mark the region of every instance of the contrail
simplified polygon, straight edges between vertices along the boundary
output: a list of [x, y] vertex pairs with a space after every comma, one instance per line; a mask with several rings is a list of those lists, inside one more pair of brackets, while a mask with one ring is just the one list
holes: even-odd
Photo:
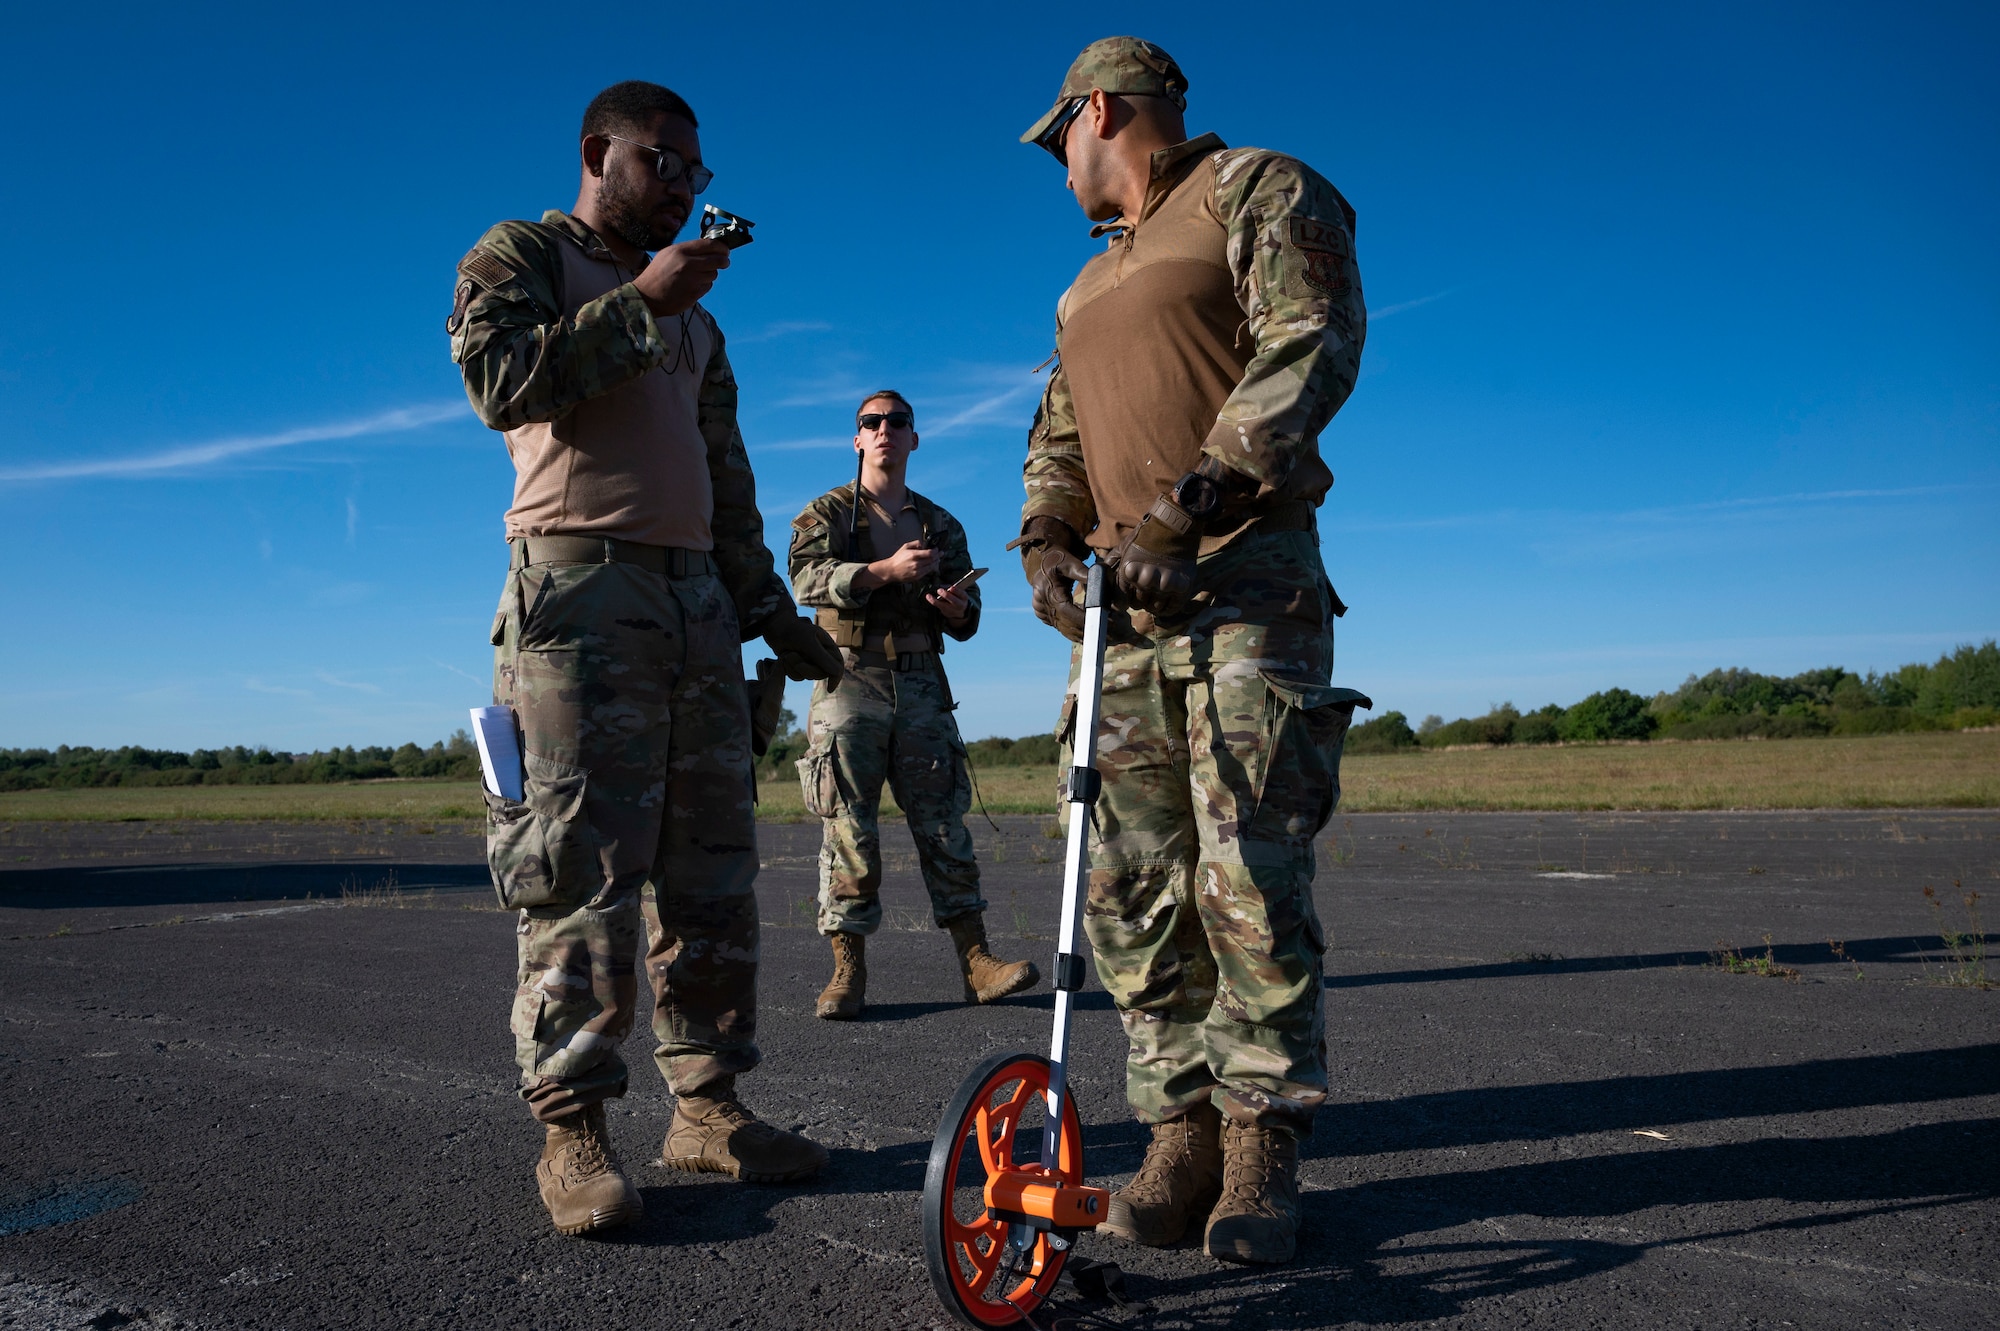
[[141, 476], [189, 469], [237, 457], [309, 443], [407, 431], [470, 415], [470, 407], [462, 400], [399, 408], [368, 417], [301, 428], [267, 435], [233, 437], [131, 457], [40, 464], [0, 470], [0, 482], [22, 482], [98, 477]]

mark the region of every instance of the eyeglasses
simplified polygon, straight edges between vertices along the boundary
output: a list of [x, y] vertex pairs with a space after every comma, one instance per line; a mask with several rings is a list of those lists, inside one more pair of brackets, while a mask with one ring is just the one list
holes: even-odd
[[606, 138], [622, 142], [655, 154], [657, 175], [662, 182], [672, 183], [685, 177], [689, 182], [691, 193], [698, 195], [704, 192], [713, 179], [714, 172], [700, 164], [691, 165], [676, 151], [642, 143], [614, 134], [606, 134]]
[[1066, 166], [1066, 139], [1069, 126], [1089, 101], [1089, 97], [1073, 98], [1034, 142], [1042, 147]]
[[913, 413], [906, 411], [895, 411], [886, 413], [867, 413], [857, 416], [857, 426], [860, 431], [872, 431], [883, 427], [885, 423], [889, 428], [904, 429], [912, 428], [913, 422]]

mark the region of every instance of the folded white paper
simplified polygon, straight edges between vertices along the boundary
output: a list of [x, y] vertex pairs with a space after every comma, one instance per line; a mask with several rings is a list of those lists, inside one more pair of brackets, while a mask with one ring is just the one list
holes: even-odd
[[474, 735], [480, 757], [486, 789], [504, 798], [518, 802], [523, 798], [523, 766], [512, 709], [501, 705], [470, 709]]

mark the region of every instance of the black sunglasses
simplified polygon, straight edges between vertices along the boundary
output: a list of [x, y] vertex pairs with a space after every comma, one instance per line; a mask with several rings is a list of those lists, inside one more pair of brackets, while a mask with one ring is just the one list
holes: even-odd
[[613, 134], [607, 134], [606, 138], [622, 142], [655, 154], [657, 175], [663, 182], [672, 183], [686, 176], [692, 193], [698, 195], [704, 192], [713, 179], [713, 172], [704, 166], [697, 164], [690, 166], [680, 154], [673, 150], [645, 144]]
[[913, 422], [913, 413], [906, 411], [894, 411], [886, 413], [864, 413], [857, 417], [857, 428], [862, 431], [871, 431], [882, 427], [885, 423], [889, 428], [904, 429], [912, 428]]
[[1066, 167], [1066, 136], [1071, 123], [1089, 101], [1088, 96], [1072, 99], [1035, 141], [1036, 145], [1042, 147]]

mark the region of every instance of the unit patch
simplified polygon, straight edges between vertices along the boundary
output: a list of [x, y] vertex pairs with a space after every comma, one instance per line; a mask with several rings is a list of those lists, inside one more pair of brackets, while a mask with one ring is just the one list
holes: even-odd
[[1331, 297], [1343, 297], [1349, 290], [1347, 271], [1351, 250], [1347, 231], [1338, 225], [1311, 218], [1294, 216], [1288, 219], [1284, 244], [1291, 262], [1288, 266], [1306, 286], [1319, 293]]
[[452, 311], [447, 321], [446, 330], [449, 336], [456, 337], [464, 323], [468, 306], [475, 288], [472, 280], [466, 279], [457, 283]]

